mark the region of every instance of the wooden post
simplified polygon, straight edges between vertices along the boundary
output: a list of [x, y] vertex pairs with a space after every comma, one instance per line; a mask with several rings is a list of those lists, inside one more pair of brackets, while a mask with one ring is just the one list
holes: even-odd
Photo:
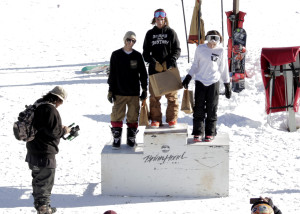
[[233, 0], [233, 12], [236, 16], [239, 12], [239, 0]]

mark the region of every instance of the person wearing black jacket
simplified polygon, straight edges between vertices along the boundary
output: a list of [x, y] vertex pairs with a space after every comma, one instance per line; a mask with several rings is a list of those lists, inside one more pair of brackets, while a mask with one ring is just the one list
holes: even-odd
[[[112, 145], [112, 149], [119, 149], [121, 144], [122, 129], [126, 111], [126, 105], [127, 107], [127, 145], [133, 148], [136, 144], [136, 135], [138, 131], [138, 121], [140, 105], [139, 102], [139, 95], [141, 100], [146, 99], [147, 95], [148, 76], [142, 55], [137, 51], [132, 48], [136, 41], [136, 36], [134, 32], [128, 31], [123, 38], [124, 42], [124, 47], [113, 52], [110, 61], [110, 71], [108, 81], [109, 86], [108, 99], [113, 104], [111, 116], [111, 129], [114, 139]], [[142, 89], [142, 93], [140, 97], [140, 86]]]
[[56, 163], [55, 157], [59, 150], [58, 145], [62, 136], [70, 132], [70, 128], [62, 125], [60, 114], [57, 109], [63, 102], [67, 96], [66, 92], [61, 86], [57, 86], [36, 102], [43, 102], [43, 104], [39, 105], [35, 111], [34, 114], [33, 126], [36, 128], [37, 132], [34, 139], [26, 143], [27, 151], [26, 159], [32, 172], [32, 184], [33, 190], [34, 206], [39, 214], [43, 214], [45, 213], [50, 214], [56, 212], [56, 208], [50, 206], [50, 197], [54, 182]]
[[[163, 9], [157, 9], [154, 13], [154, 17], [151, 24], [155, 26], [147, 32], [144, 40], [143, 49], [143, 55], [144, 59], [149, 65], [148, 71], [149, 75], [157, 74], [157, 73], [165, 71], [173, 67], [177, 67], [176, 61], [179, 57], [181, 52], [180, 45], [176, 32], [171, 28], [170, 29], [166, 13]], [[150, 96], [150, 119], [152, 120], [151, 127], [156, 128], [162, 125], [162, 119], [161, 106], [160, 102], [161, 96], [155, 97], [150, 82], [149, 86]], [[177, 91], [174, 91], [165, 95], [168, 101], [168, 104], [166, 112], [166, 121], [170, 127], [174, 127], [177, 123], [178, 113], [178, 98]]]
[[251, 210], [251, 214], [282, 214], [282, 213], [273, 203], [272, 199], [267, 197], [263, 198], [264, 197], [261, 197], [252, 205]]

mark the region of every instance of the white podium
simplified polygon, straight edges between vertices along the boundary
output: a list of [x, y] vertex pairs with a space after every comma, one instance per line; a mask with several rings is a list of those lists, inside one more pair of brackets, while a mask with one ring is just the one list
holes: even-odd
[[192, 138], [188, 138], [188, 128], [187, 124], [178, 124], [177, 128], [170, 128], [166, 124], [158, 129], [146, 128], [144, 134], [144, 143], [139, 144], [134, 150], [123, 143], [120, 150], [112, 150], [111, 145], [105, 145], [101, 154], [101, 174], [102, 180], [101, 184], [102, 190], [102, 194], [107, 195], [130, 196], [176, 196], [193, 197], [210, 196], [212, 197], [229, 195], [229, 139], [228, 134], [218, 134], [214, 141], [209, 143], [204, 142], [194, 143]]

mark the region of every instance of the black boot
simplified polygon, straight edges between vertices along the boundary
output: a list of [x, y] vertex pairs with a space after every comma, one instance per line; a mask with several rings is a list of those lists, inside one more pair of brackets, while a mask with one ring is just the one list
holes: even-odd
[[127, 144], [129, 147], [133, 147], [136, 146], [136, 135], [138, 132], [137, 128], [127, 128]]
[[111, 129], [113, 137], [112, 149], [120, 149], [121, 141], [122, 132], [122, 128], [120, 127], [112, 127]]

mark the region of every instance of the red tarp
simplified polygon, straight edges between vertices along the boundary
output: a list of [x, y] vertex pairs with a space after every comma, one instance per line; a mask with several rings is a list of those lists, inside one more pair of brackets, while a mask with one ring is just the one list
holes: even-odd
[[[270, 77], [265, 77], [265, 71], [267, 71], [270, 65], [275, 66], [279, 66], [293, 62], [296, 62], [300, 49], [300, 46], [295, 47], [271, 48], [263, 48], [261, 54], [261, 70], [263, 82], [265, 87], [266, 97], [266, 114], [277, 112], [286, 111], [286, 108], [270, 109], [270, 104], [269, 95], [270, 87], [266, 87], [270, 81]], [[272, 107], [277, 107], [286, 106], [285, 87], [284, 81], [284, 76], [276, 76], [274, 88], [274, 96], [272, 96]], [[297, 89], [295, 94], [295, 98], [293, 106], [294, 106], [294, 111], [297, 112], [299, 107], [299, 103], [300, 91], [299, 86], [298, 88], [296, 84]]]
[[[230, 64], [231, 60], [230, 60], [232, 52], [232, 23], [229, 18], [233, 13], [233, 11], [227, 11], [229, 12], [225, 12], [227, 17], [227, 29], [229, 38], [228, 41], [228, 66], [230, 69]], [[246, 14], [246, 13], [241, 11], [237, 14], [235, 22], [236, 23], [238, 24], [236, 26], [239, 28], [243, 28], [244, 18]], [[231, 69], [228, 70], [231, 71]]]

